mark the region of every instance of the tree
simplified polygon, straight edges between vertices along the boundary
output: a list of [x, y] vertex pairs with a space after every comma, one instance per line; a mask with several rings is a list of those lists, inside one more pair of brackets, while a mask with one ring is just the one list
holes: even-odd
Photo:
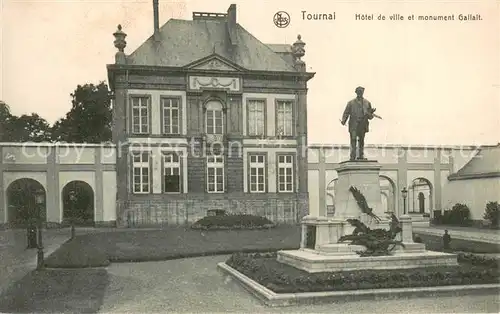
[[52, 139], [56, 141], [88, 143], [98, 143], [110, 141], [112, 136], [111, 127], [112, 118], [110, 93], [107, 84], [101, 82], [97, 85], [91, 84], [79, 85], [71, 95], [72, 99], [72, 107], [65, 117], [58, 120], [52, 127]]
[[496, 201], [491, 201], [487, 203], [485, 211], [483, 218], [490, 221], [492, 227], [498, 227], [500, 224], [500, 204]]
[[15, 142], [45, 142], [51, 140], [51, 128], [49, 124], [46, 120], [35, 113], [30, 114], [32, 115], [27, 115], [25, 114], [19, 117], [14, 116], [10, 122], [12, 133], [14, 136]]
[[0, 142], [4, 142], [8, 141], [8, 135], [7, 131], [8, 129], [8, 125], [12, 116], [10, 112], [10, 108], [9, 107], [5, 102], [1, 101], [0, 102]]
[[35, 113], [28, 115], [25, 114], [19, 117], [11, 114], [9, 106], [0, 100], [0, 141], [5, 142], [26, 142], [30, 141], [35, 142], [39, 142], [50, 141], [51, 138], [50, 133], [50, 126], [47, 121]]

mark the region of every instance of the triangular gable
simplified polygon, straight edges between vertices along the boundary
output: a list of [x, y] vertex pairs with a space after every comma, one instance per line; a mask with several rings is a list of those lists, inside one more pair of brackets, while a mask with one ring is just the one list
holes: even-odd
[[231, 71], [245, 71], [246, 69], [217, 54], [213, 54], [208, 56], [191, 63], [184, 67], [193, 70], [208, 70]]

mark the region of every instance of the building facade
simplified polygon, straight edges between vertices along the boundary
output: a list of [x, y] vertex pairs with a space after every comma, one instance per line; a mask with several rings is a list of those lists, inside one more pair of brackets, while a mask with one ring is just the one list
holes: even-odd
[[[207, 210], [216, 209], [264, 216], [277, 223], [297, 223], [305, 214], [315, 215], [325, 211], [330, 215], [334, 215], [336, 171], [339, 163], [349, 158], [349, 147], [345, 145], [307, 145], [307, 83], [315, 74], [307, 72], [303, 58], [305, 44], [299, 36], [294, 44], [263, 44], [236, 22], [236, 5], [231, 5], [226, 13], [193, 12], [192, 20], [170, 20], [159, 28], [157, 1], [155, 7], [153, 35], [130, 54], [126, 54], [126, 35], [120, 26], [115, 33], [116, 63], [107, 66], [109, 86], [113, 93], [113, 143], [100, 145], [68, 144], [0, 143], [0, 224], [14, 224], [29, 217], [39, 217], [48, 223], [61, 224], [76, 210], [83, 219], [93, 225], [180, 225], [193, 222], [207, 215]], [[498, 148], [467, 146], [433, 146], [367, 145], [365, 152], [367, 158], [379, 161], [382, 165], [380, 176], [381, 200], [387, 211], [400, 215], [406, 212], [417, 218], [431, 216], [434, 210], [449, 208], [457, 201], [469, 202], [474, 219], [481, 219], [485, 199], [493, 201], [498, 190]], [[82, 196], [82, 203], [75, 209], [68, 200], [71, 190]], [[405, 187], [410, 192], [404, 200], [400, 191]], [[477, 165], [483, 165], [489, 159], [487, 169], [478, 170]], [[477, 188], [467, 190], [472, 181]]]
[[189, 221], [204, 216], [207, 209], [224, 209], [230, 211], [263, 211], [270, 207], [281, 220], [292, 219], [291, 215], [304, 215], [307, 211], [307, 83], [315, 74], [306, 72], [304, 63], [301, 59], [304, 54], [304, 44], [299, 37], [292, 45], [270, 45], [262, 43], [236, 22], [236, 5], [231, 5], [226, 13], [193, 12], [193, 20], [170, 20], [159, 28], [157, 3], [155, 3], [154, 34], [130, 55], [125, 54], [126, 35], [120, 26], [115, 34], [116, 63], [107, 66], [110, 88], [114, 94], [113, 113], [113, 141], [117, 148], [117, 222], [155, 217], [161, 220], [167, 219], [166, 214], [173, 208]]
[[[33, 204], [29, 203], [35, 193], [43, 196], [43, 202], [38, 209], [43, 219], [51, 225], [57, 225], [66, 222], [72, 209], [68, 201], [69, 191], [76, 191], [86, 196], [79, 212], [95, 226], [114, 226], [118, 218], [117, 208], [121, 200], [117, 197], [120, 184], [116, 181], [119, 177], [117, 162], [118, 147], [113, 144], [93, 145], [89, 144], [0, 143], [0, 225], [13, 225], [22, 217], [22, 212]], [[366, 149], [367, 157], [378, 161], [383, 165], [380, 175], [381, 199], [388, 212], [393, 212], [399, 216], [406, 211], [416, 220], [428, 221], [425, 216], [431, 216], [434, 210], [450, 209], [455, 203], [460, 202], [469, 205], [472, 219], [481, 221], [487, 201], [500, 201], [498, 191], [498, 180], [500, 171], [498, 160], [500, 146], [482, 147], [469, 146], [457, 147], [368, 145]], [[334, 189], [338, 164], [349, 156], [349, 145], [310, 145], [307, 150], [308, 166], [308, 210], [310, 215], [316, 215], [326, 208], [328, 215], [333, 215], [335, 198]], [[151, 202], [149, 211], [130, 210], [121, 225], [133, 226], [165, 224], [170, 225], [182, 225], [206, 216], [210, 205], [189, 207], [185, 209], [166, 201], [164, 207], [155, 207], [154, 203], [160, 201], [157, 195]], [[227, 201], [234, 206], [226, 208], [230, 212], [254, 213], [282, 223], [298, 223], [301, 216], [294, 212], [287, 212], [272, 199], [250, 207], [237, 206], [241, 198]], [[409, 191], [405, 208], [401, 190], [405, 187]], [[196, 204], [197, 200], [193, 201], [186, 198], [182, 204]], [[175, 164], [176, 160], [169, 159], [170, 164]]]
[[[399, 216], [405, 213], [410, 214], [414, 219], [431, 218], [434, 210], [450, 209], [456, 202], [457, 197], [450, 197], [451, 186], [455, 179], [457, 173], [482, 151], [495, 148], [495, 146], [413, 146], [391, 145], [367, 145], [365, 149], [366, 158], [373, 160], [377, 160], [382, 166], [380, 173], [381, 201], [387, 212], [392, 212]], [[334, 188], [337, 178], [336, 170], [340, 162], [349, 158], [349, 145], [310, 145], [308, 149], [308, 157], [309, 211], [312, 216], [325, 211], [333, 216], [335, 199]], [[404, 187], [408, 192], [405, 200], [401, 192]], [[481, 219], [478, 214], [474, 214], [474, 219]]]

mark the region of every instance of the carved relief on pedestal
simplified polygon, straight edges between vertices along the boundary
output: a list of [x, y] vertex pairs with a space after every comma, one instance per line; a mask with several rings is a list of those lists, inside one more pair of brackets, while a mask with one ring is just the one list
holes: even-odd
[[220, 77], [198, 76], [189, 76], [189, 88], [192, 90], [197, 90], [206, 88], [211, 89], [222, 89], [232, 91], [240, 91], [240, 78], [224, 77]]
[[4, 154], [4, 162], [14, 162], [16, 161], [16, 157], [13, 153], [9, 152], [8, 152]]

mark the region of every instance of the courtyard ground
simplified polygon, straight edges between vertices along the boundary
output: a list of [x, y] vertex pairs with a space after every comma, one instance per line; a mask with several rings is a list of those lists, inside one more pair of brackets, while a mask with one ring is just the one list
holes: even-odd
[[[271, 309], [264, 307], [250, 295], [236, 285], [224, 280], [216, 269], [216, 262], [226, 260], [224, 256], [183, 259], [175, 261], [135, 263], [113, 263], [108, 268], [90, 269], [32, 271], [36, 266], [36, 250], [26, 250], [25, 230], [0, 231], [0, 250], [2, 266], [0, 276], [4, 292], [0, 297], [0, 312], [30, 311], [35, 312], [95, 312], [100, 308], [105, 312], [142, 312], [163, 311], [184, 312], [211, 311], [220, 312], [226, 310], [248, 312], [255, 308], [259, 312], [303, 312], [304, 308], [284, 309]], [[157, 230], [139, 229], [77, 229], [78, 241], [73, 242], [88, 247], [100, 247], [115, 261], [138, 261], [166, 259], [215, 254], [232, 251], [272, 250], [298, 247], [300, 237], [299, 226], [265, 230], [245, 231], [197, 231], [181, 228], [173, 228]], [[339, 305], [339, 311], [382, 313], [385, 305], [389, 305], [389, 312], [487, 312], [498, 307], [498, 296], [469, 296], [467, 297], [431, 299], [377, 301], [375, 308], [372, 302], [358, 302]], [[44, 231], [45, 250], [51, 252], [69, 238], [69, 229]], [[460, 240], [451, 242], [480, 251], [498, 249], [498, 245]], [[441, 236], [421, 235], [429, 249], [441, 250]], [[312, 307], [314, 312], [331, 312], [331, 305]], [[89, 252], [77, 245], [73, 245], [68, 253]]]
[[222, 275], [216, 268], [216, 263], [226, 261], [229, 256], [214, 256], [162, 262], [130, 263], [113, 264], [107, 268], [109, 275], [109, 285], [104, 297], [100, 313], [177, 313], [181, 312], [202, 313], [227, 312], [256, 313], [364, 313], [499, 313], [499, 297], [495, 295], [484, 295], [453, 297], [398, 299], [370, 301], [362, 301], [346, 303], [297, 306], [282, 308], [270, 308], [265, 306], [239, 285], [228, 277]]
[[[0, 231], [0, 294], [14, 282], [19, 280], [32, 270], [36, 268], [36, 261], [37, 249], [27, 249], [27, 243], [26, 230], [20, 229], [10, 229]], [[70, 238], [70, 234], [68, 229], [52, 229], [43, 231], [43, 243], [46, 256], [52, 253], [62, 245], [66, 241]]]

